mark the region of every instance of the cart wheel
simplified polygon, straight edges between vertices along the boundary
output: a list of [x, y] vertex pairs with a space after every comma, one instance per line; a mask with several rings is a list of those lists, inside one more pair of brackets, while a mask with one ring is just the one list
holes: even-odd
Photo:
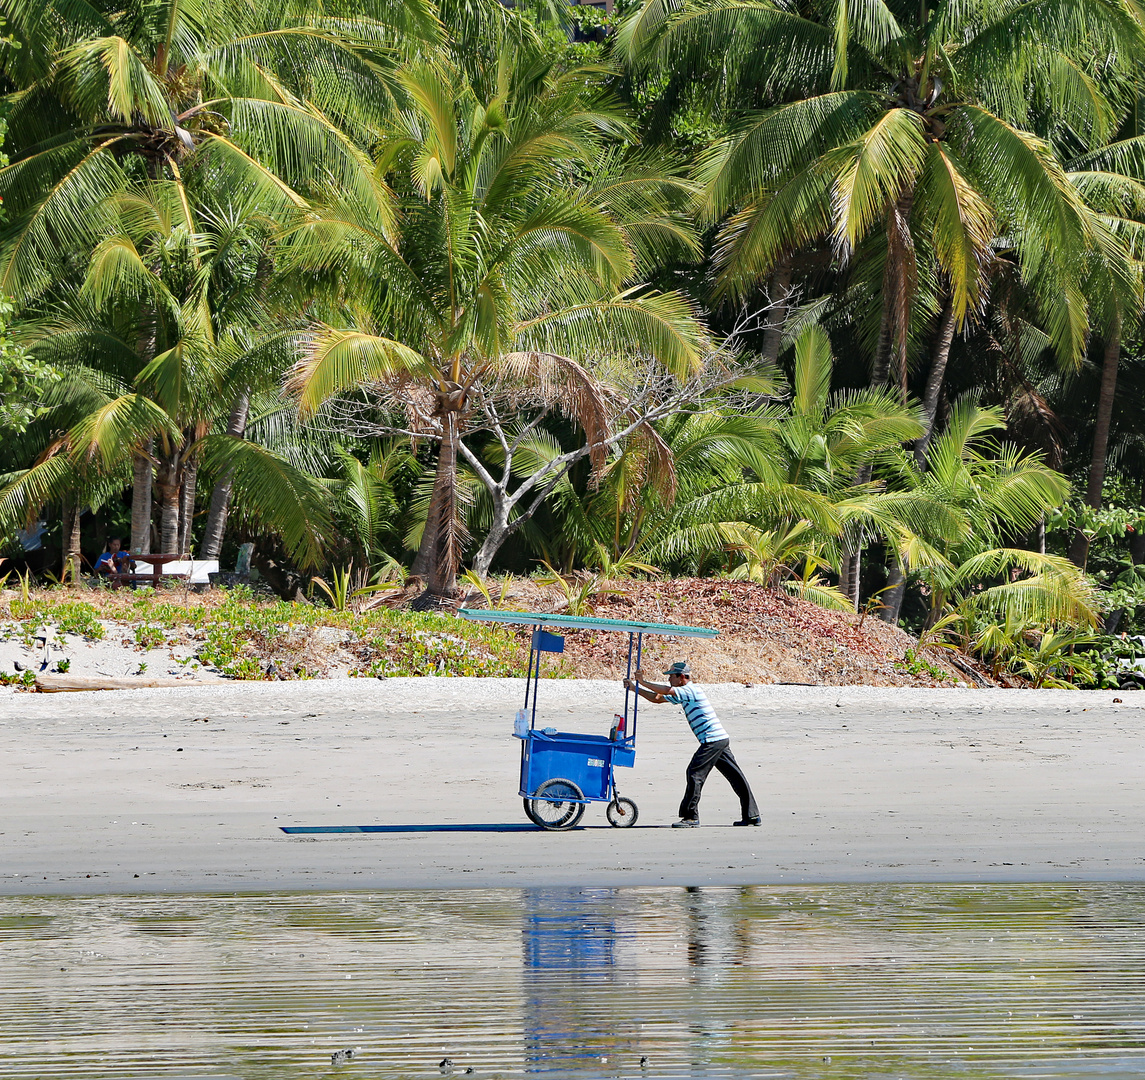
[[635, 803], [627, 798], [617, 797], [606, 807], [606, 816], [610, 825], [619, 828], [625, 828], [633, 826], [636, 822], [638, 817], [638, 809]]
[[574, 783], [564, 779], [550, 779], [539, 786], [533, 798], [528, 801], [528, 813], [535, 823], [547, 830], [564, 830], [574, 828], [583, 815], [585, 807], [584, 802], [574, 801], [584, 798], [581, 789]]

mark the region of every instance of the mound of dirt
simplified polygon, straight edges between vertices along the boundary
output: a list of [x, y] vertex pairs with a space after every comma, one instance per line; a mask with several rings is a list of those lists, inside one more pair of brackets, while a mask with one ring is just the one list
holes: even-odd
[[[672, 661], [687, 657], [699, 681], [824, 685], [934, 686], [991, 685], [985, 674], [964, 656], [953, 657], [943, 648], [917, 652], [918, 641], [903, 630], [870, 616], [830, 611], [755, 583], [691, 578], [670, 580], [614, 582], [594, 597], [586, 613], [605, 618], [662, 622], [717, 629], [721, 633], [714, 639], [647, 637], [642, 666], [657, 674]], [[627, 667], [627, 635], [570, 629], [560, 661], [566, 673], [579, 678], [621, 678]], [[563, 610], [564, 596], [522, 578], [506, 597], [503, 606], [538, 612]], [[468, 606], [484, 606], [481, 596], [474, 593], [465, 598]]]

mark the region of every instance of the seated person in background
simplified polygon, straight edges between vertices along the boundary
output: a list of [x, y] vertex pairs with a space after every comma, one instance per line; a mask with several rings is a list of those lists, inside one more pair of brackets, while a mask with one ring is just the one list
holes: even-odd
[[135, 569], [135, 563], [129, 552], [123, 551], [121, 537], [111, 537], [108, 541], [107, 549], [97, 558], [94, 568], [97, 574], [108, 575], [114, 572], [126, 572]]

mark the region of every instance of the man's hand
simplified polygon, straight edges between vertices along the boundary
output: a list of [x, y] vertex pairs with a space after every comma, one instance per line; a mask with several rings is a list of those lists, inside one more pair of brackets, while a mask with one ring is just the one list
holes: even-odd
[[631, 680], [626, 678], [622, 680], [622, 684], [625, 690], [634, 690], [638, 689], [637, 685]]

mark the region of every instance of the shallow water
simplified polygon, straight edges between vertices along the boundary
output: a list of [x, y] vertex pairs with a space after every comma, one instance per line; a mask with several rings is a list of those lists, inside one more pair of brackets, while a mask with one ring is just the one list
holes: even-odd
[[[1139, 1077], [1145, 1074], [1145, 885], [1085, 884], [1010, 886], [879, 886], [519, 890], [286, 895], [0, 898], [0, 1075], [6, 1078], [358, 1078], [437, 1077], [443, 1056], [478, 1078], [536, 1075], [584, 1077]], [[353, 1060], [334, 1066], [331, 1054], [354, 1048]]]

